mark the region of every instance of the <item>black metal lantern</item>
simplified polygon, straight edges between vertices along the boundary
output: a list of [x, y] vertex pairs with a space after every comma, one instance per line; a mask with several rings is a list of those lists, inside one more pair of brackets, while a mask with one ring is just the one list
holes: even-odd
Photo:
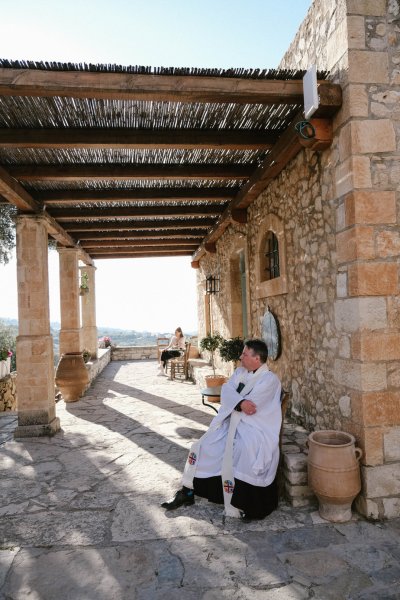
[[219, 292], [220, 290], [220, 282], [219, 277], [210, 275], [211, 276], [206, 277], [206, 294], [215, 294]]

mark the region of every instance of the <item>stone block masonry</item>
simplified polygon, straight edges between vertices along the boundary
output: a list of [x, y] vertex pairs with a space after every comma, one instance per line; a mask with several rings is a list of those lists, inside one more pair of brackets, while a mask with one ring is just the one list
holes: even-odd
[[111, 354], [111, 360], [115, 361], [132, 360], [142, 360], [157, 359], [157, 346], [127, 346], [125, 347], [121, 346], [119, 347], [112, 347]]
[[9, 411], [15, 411], [17, 407], [16, 375], [16, 372], [13, 372], [1, 379], [0, 380], [0, 412]]
[[[400, 421], [400, 307], [399, 158], [400, 138], [400, 54], [399, 1], [370, 0], [318, 1], [313, 3], [293, 42], [279, 66], [288, 69], [306, 69], [313, 64], [330, 72], [329, 79], [342, 86], [343, 106], [333, 119], [333, 142], [329, 149], [319, 153], [306, 149], [299, 153], [247, 209], [247, 223], [229, 226], [217, 242], [215, 253], [208, 253], [201, 259], [198, 273], [199, 325], [200, 337], [212, 327], [226, 337], [234, 336], [241, 305], [247, 307], [248, 336], [260, 337], [262, 319], [268, 306], [278, 318], [282, 340], [282, 350], [279, 360], [268, 362], [291, 395], [290, 415], [309, 430], [332, 429], [352, 432], [363, 451], [363, 491], [356, 504], [363, 514], [377, 518], [400, 516], [400, 490], [388, 478], [397, 478], [400, 459], [395, 447]], [[268, 285], [264, 294], [259, 292], [264, 282], [260, 273], [260, 232], [267, 222], [284, 246], [283, 259], [286, 286]], [[246, 302], [238, 303], [234, 293], [234, 265], [240, 251], [245, 255]], [[220, 294], [207, 299], [204, 294], [204, 280], [208, 273], [220, 273]], [[300, 487], [306, 484], [296, 470], [288, 471], [288, 481]], [[226, 367], [217, 361], [217, 367], [220, 372]], [[279, 232], [271, 224], [280, 223]], [[286, 460], [288, 469], [294, 458]]]

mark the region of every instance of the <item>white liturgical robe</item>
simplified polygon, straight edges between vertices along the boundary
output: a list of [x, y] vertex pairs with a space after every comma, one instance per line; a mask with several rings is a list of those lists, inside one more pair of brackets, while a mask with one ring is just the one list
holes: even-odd
[[[281, 408], [280, 403], [281, 385], [278, 377], [264, 365], [254, 373], [247, 371], [243, 366], [237, 369], [226, 384], [222, 385], [221, 398], [221, 408], [211, 423], [208, 431], [195, 445], [195, 465], [190, 454], [183, 478], [183, 484], [192, 487], [193, 477], [204, 478], [221, 475], [226, 442], [232, 413], [238, 421], [234, 435], [232, 463], [234, 477], [249, 484], [265, 487], [271, 484], [275, 477], [279, 459], [279, 436], [281, 424]], [[236, 405], [243, 399], [252, 400], [256, 405], [256, 413], [248, 416], [243, 412], [234, 411]], [[245, 385], [241, 393], [236, 391], [241, 382]]]

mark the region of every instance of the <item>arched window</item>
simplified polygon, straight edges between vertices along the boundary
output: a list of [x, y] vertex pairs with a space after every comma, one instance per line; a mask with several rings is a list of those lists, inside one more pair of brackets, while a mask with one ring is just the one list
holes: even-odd
[[257, 241], [256, 266], [257, 282], [257, 297], [262, 298], [287, 293], [286, 260], [285, 235], [283, 222], [275, 215], [270, 213], [264, 219], [260, 225]]
[[280, 276], [279, 246], [278, 238], [272, 230], [268, 230], [265, 236], [264, 243], [264, 256], [260, 258], [262, 273], [260, 273], [260, 280], [269, 280], [274, 279]]

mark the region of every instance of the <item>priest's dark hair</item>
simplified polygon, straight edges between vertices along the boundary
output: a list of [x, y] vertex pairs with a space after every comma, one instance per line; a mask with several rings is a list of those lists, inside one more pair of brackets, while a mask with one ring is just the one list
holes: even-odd
[[254, 354], [259, 356], [262, 363], [266, 363], [268, 356], [268, 349], [266, 344], [263, 340], [259, 339], [248, 339], [250, 340], [245, 340], [244, 345], [248, 348], [252, 350]]

